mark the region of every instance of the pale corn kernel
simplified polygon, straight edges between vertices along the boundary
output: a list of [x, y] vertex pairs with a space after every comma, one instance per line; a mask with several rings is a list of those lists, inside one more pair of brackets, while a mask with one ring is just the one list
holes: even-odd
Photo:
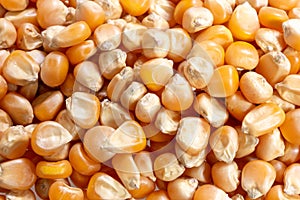
[[83, 85], [84, 86], [96, 92], [100, 90], [102, 88], [104, 81], [102, 77], [101, 76], [99, 68], [96, 64], [90, 61], [83, 61], [75, 66], [73, 73], [76, 81], [77, 81]]
[[162, 105], [163, 105], [168, 109], [175, 111], [182, 111], [187, 109], [193, 104], [194, 94], [192, 88], [186, 79], [181, 75], [177, 73], [172, 77], [170, 78], [163, 91], [162, 92], [161, 97]]
[[84, 149], [88, 155], [90, 157], [96, 161], [101, 162], [105, 162], [113, 157], [115, 154], [102, 146], [102, 145], [107, 139], [111, 137], [111, 136], [115, 130], [114, 128], [108, 126], [102, 125], [98, 126], [95, 126], [92, 128], [86, 131], [82, 139], [83, 139], [83, 143]]
[[228, 163], [232, 162], [235, 157], [238, 150], [239, 145], [238, 142], [238, 134], [236, 130], [232, 127], [227, 125], [224, 125], [215, 130], [211, 135], [209, 139], [209, 143], [212, 150], [217, 160], [222, 161]]
[[47, 160], [45, 161], [50, 161], [55, 162], [63, 160], [68, 158], [69, 153], [70, 149], [70, 143], [68, 143], [64, 145], [63, 146], [60, 150], [55, 152], [52, 154], [47, 156], [43, 156], [43, 159]]
[[141, 184], [140, 177], [140, 173], [138, 168], [133, 158], [132, 154], [116, 154], [112, 159], [112, 165], [118, 176], [120, 178], [126, 189], [131, 190], [137, 189], [140, 188], [140, 182]]
[[226, 192], [232, 192], [237, 189], [238, 186], [240, 182], [239, 179], [240, 175], [240, 171], [236, 162], [234, 161], [230, 163], [218, 162], [213, 165], [211, 169], [212, 179], [215, 185], [217, 186]]
[[174, 61], [175, 62], [179, 62], [184, 60], [190, 51], [192, 47], [192, 41], [189, 35], [184, 29], [180, 28], [173, 28], [166, 30], [167, 35], [168, 33], [170, 44], [170, 49], [168, 55], [168, 57]]
[[15, 125], [17, 126], [12, 126], [7, 129], [1, 134], [0, 143], [0, 155], [8, 159], [14, 159], [22, 157], [26, 151], [28, 147], [29, 143], [29, 136], [24, 128], [24, 126], [20, 125]]
[[123, 122], [113, 133], [103, 144], [103, 147], [115, 153], [135, 153], [143, 150], [146, 146], [146, 137], [144, 132], [140, 124], [137, 122], [133, 120], [130, 120]]
[[250, 111], [245, 117], [242, 122], [242, 126], [241, 128], [242, 132], [246, 134], [250, 134], [254, 136], [260, 136], [265, 134], [268, 133], [276, 128], [277, 128], [284, 122], [285, 118], [285, 114], [283, 110], [280, 107], [273, 103], [262, 103]]
[[8, 20], [13, 23], [16, 28], [18, 28], [24, 23], [30, 23], [36, 26], [40, 26], [39, 25], [37, 21], [37, 9], [35, 8], [28, 8], [22, 11], [7, 11], [4, 16], [4, 18]]
[[115, 128], [116, 128], [122, 124], [124, 122], [128, 120], [132, 120], [132, 118], [128, 110], [124, 109], [120, 104], [112, 102], [106, 99], [101, 102], [101, 107], [100, 118], [101, 124]]
[[184, 29], [190, 33], [194, 33], [202, 30], [207, 28], [213, 24], [214, 18], [214, 17], [211, 11], [208, 9], [204, 7], [190, 7], [184, 12], [182, 21], [182, 25]]
[[11, 191], [6, 194], [6, 198], [9, 199], [23, 199], [32, 200], [36, 200], [36, 197], [34, 192], [30, 189], [28, 190], [19, 190]]
[[266, 161], [270, 161], [284, 155], [284, 151], [285, 147], [284, 140], [278, 128], [276, 128], [271, 132], [263, 135], [259, 137], [259, 142], [257, 146], [256, 147], [256, 156], [260, 159], [262, 159]]
[[4, 18], [0, 18], [0, 27], [1, 31], [0, 36], [0, 49], [7, 48], [11, 47], [15, 42], [17, 38], [17, 33], [16, 29], [12, 23], [8, 20]]
[[93, 37], [94, 37], [94, 40], [98, 48], [102, 51], [110, 51], [117, 48], [121, 43], [121, 37], [122, 33], [120, 28], [118, 26], [109, 24], [102, 24], [95, 29]]
[[49, 156], [63, 149], [64, 145], [68, 143], [72, 140], [73, 137], [70, 132], [57, 122], [53, 121], [46, 121], [39, 123], [34, 129], [31, 135], [31, 146], [34, 152], [42, 156]]
[[77, 125], [75, 123], [72, 119], [70, 115], [69, 115], [67, 110], [66, 109], [62, 109], [57, 115], [55, 119], [55, 121], [59, 123], [60, 124], [72, 134], [74, 140], [78, 139], [79, 135], [79, 133], [83, 131], [84, 130]]
[[20, 50], [15, 50], [9, 55], [3, 65], [2, 70], [3, 75], [8, 82], [14, 84], [18, 85], [23, 86], [32, 82], [34, 82], [38, 79], [38, 75], [40, 71], [40, 67], [38, 63], [36, 63], [34, 59], [24, 51]]
[[144, 33], [147, 29], [148, 28], [143, 25], [129, 22], [125, 26], [122, 35], [122, 43], [125, 48], [130, 51], [141, 50], [141, 47], [143, 35]]
[[175, 134], [178, 128], [179, 123], [180, 119], [180, 113], [175, 111], [169, 110], [163, 107], [162, 107], [159, 112], [158, 112], [154, 123], [157, 128], [163, 133], [173, 135]]
[[300, 88], [299, 87], [300, 79], [300, 75], [298, 74], [291, 74], [287, 76], [286, 76], [284, 80], [276, 84], [275, 83], [275, 88], [278, 92], [280, 96], [280, 97], [289, 102], [298, 106], [300, 105], [300, 97], [299, 92]]
[[242, 188], [246, 191], [248, 195], [251, 199], [255, 199], [260, 197], [266, 194], [274, 183], [276, 176], [276, 172], [273, 166], [269, 163], [265, 161], [261, 160], [253, 160], [251, 161], [250, 161], [243, 167], [241, 175], [241, 184]]
[[198, 167], [188, 168], [187, 168], [184, 173], [184, 175], [195, 178], [199, 181], [205, 183], [210, 183], [211, 181], [211, 168], [209, 164], [205, 161]]
[[176, 136], [176, 141], [180, 148], [192, 155], [197, 154], [202, 150], [205, 149], [208, 144], [208, 142], [210, 134], [210, 126], [204, 119], [197, 117], [185, 117], [180, 120]]
[[123, 107], [132, 111], [134, 111], [137, 103], [147, 92], [147, 90], [145, 86], [141, 83], [134, 81], [123, 91], [123, 92], [120, 97], [120, 102]]
[[167, 20], [166, 20], [161, 16], [155, 13], [151, 13], [148, 15], [144, 18], [143, 17], [142, 24], [145, 26], [149, 28], [153, 28], [160, 29], [164, 30], [169, 28], [169, 24], [168, 24]]
[[229, 0], [205, 0], [203, 6], [207, 8], [212, 12], [213, 16], [213, 24], [222, 24], [228, 21], [233, 11], [232, 6], [231, 8], [230, 2], [227, 1]]
[[168, 183], [167, 190], [168, 194], [171, 199], [192, 199], [195, 192], [198, 186], [198, 181], [194, 178], [181, 177], [177, 179]]
[[225, 124], [228, 119], [229, 115], [229, 114], [224, 105], [219, 102], [216, 98], [211, 97], [206, 93], [200, 93], [195, 99], [193, 107], [195, 111], [203, 117], [214, 127], [219, 127]]
[[114, 25], [118, 27], [123, 31], [127, 23], [126, 20], [119, 18], [121, 19], [111, 19], [107, 20], [107, 24], [109, 24]]
[[202, 150], [198, 153], [193, 155], [186, 152], [186, 150], [182, 149], [178, 144], [177, 142], [175, 145], [175, 153], [178, 160], [185, 168], [189, 168], [198, 167], [204, 162], [208, 153], [207, 148]]
[[282, 33], [276, 30], [267, 28], [259, 28], [255, 35], [255, 41], [258, 46], [266, 53], [272, 51], [282, 51], [285, 47], [286, 45]]
[[29, 51], [25, 52], [29, 55], [40, 65], [44, 62], [45, 56], [46, 58], [47, 53], [41, 50], [34, 49], [34, 50]]
[[181, 63], [183, 64], [183, 73], [185, 77], [191, 86], [197, 89], [201, 89], [207, 86], [207, 85], [210, 81], [213, 75], [214, 69], [214, 65], [208, 60], [202, 57], [199, 56], [195, 57], [188, 58], [185, 62]]
[[1, 109], [0, 110], [0, 128], [3, 132], [4, 131], [9, 128], [9, 127], [13, 125], [13, 124], [12, 120], [8, 114], [8, 113]]
[[268, 6], [268, 0], [237, 0], [237, 2], [235, 3], [239, 4], [237, 5], [245, 3], [246, 1], [254, 8], [258, 11], [260, 10], [260, 8]]
[[254, 152], [257, 145], [259, 141], [258, 137], [256, 137], [252, 135], [246, 134], [241, 131], [241, 127], [236, 127], [235, 129], [237, 130], [238, 136], [238, 145], [239, 143], [238, 149], [236, 153], [236, 158], [241, 158], [246, 156], [249, 155]]
[[181, 175], [182, 175], [185, 169], [178, 161], [175, 155], [171, 153], [163, 153], [165, 154], [161, 154], [155, 158], [154, 163], [154, 172], [157, 178], [162, 180], [165, 181], [172, 181], [179, 177]]
[[251, 71], [249, 71], [242, 75], [240, 79], [240, 89], [242, 93], [249, 102], [256, 104], [264, 103], [265, 102], [271, 98], [273, 94], [273, 90], [272, 86], [268, 83], [265, 77], [264, 77], [258, 73]]
[[299, 180], [300, 164], [298, 163], [294, 163], [290, 165], [285, 169], [284, 174], [283, 180], [284, 184], [284, 192], [288, 194], [289, 195], [299, 195], [300, 193]]
[[153, 121], [155, 119], [156, 115], [161, 108], [161, 105], [159, 97], [156, 94], [152, 93], [146, 93], [137, 103], [135, 109], [135, 114], [137, 118], [141, 121], [145, 123], [149, 123]]
[[141, 46], [142, 46], [143, 54], [148, 58], [162, 58], [167, 56], [170, 48], [170, 45], [169, 38], [166, 32], [163, 31], [158, 29], [149, 29], [145, 31], [142, 37]]
[[98, 62], [99, 64], [100, 71], [102, 76], [110, 80], [126, 66], [126, 59], [127, 55], [126, 52], [125, 52], [120, 49], [113, 49], [115, 50], [100, 53]]
[[105, 15], [105, 21], [106, 21], [110, 19], [116, 19], [120, 18], [121, 15], [123, 10], [121, 5], [119, 1], [120, 0], [93, 0], [97, 3], [103, 8]]
[[285, 100], [281, 97], [277, 91], [274, 91], [274, 92], [271, 98], [267, 101], [265, 102], [269, 102], [277, 104], [278, 106], [284, 110], [284, 112], [287, 112], [295, 109], [296, 108], [295, 104], [289, 102]]
[[296, 7], [292, 8], [290, 11], [289, 9], [288, 15], [290, 19], [297, 18], [295, 19], [300, 19], [300, 7]]
[[[148, 89], [152, 91], [158, 91], [162, 89], [168, 82], [169, 80], [173, 75], [173, 61], [165, 58], [155, 58], [141, 64], [140, 68], [139, 75], [141, 79]], [[137, 68], [138, 60], [135, 64], [135, 69]]]
[[136, 24], [141, 25], [141, 23], [139, 19], [135, 16], [128, 14], [122, 17], [122, 19], [123, 19], [128, 23]]
[[68, 113], [69, 113], [76, 124], [83, 128], [90, 128], [94, 126], [98, 121], [100, 113], [100, 102], [98, 98], [95, 95], [83, 92], [76, 92], [72, 94], [72, 96], [66, 99], [66, 105]]
[[129, 86], [132, 81], [133, 83], [134, 74], [133, 69], [130, 67], [124, 67], [121, 71], [112, 78], [107, 87], [107, 95], [110, 100], [114, 102], [116, 102], [120, 101], [121, 94], [122, 94], [125, 89]]
[[170, 27], [172, 27], [175, 23], [174, 16], [173, 18], [175, 7], [176, 6], [172, 1], [168, 0], [153, 0], [153, 1], [150, 6], [149, 11], [149, 13], [155, 13], [155, 14], [160, 16], [168, 22]]
[[143, 176], [147, 177], [153, 181], [156, 181], [156, 178], [153, 171], [153, 161], [152, 161], [150, 152], [142, 151], [137, 153], [136, 153], [134, 157], [134, 160], [142, 176]]
[[47, 51], [52, 51], [60, 49], [53, 43], [53, 39], [55, 35], [56, 35], [65, 28], [64, 26], [60, 25], [53, 25], [55, 26], [51, 26], [41, 32], [42, 37], [43, 41], [43, 46], [46, 52]]
[[287, 44], [293, 48], [299, 51], [300, 51], [300, 19], [290, 19], [282, 23], [283, 33], [284, 39], [286, 43]]
[[112, 177], [105, 173], [101, 172], [96, 172], [91, 178], [88, 185], [87, 190], [87, 196], [90, 200], [91, 198], [96, 199], [127, 199], [131, 198], [131, 196], [127, 189], [118, 181]]
[[18, 29], [17, 34], [18, 32], [18, 37], [16, 43], [17, 41], [17, 46], [21, 49], [26, 50], [30, 50], [37, 49], [42, 46], [42, 37], [39, 30], [35, 25], [28, 23], [23, 23]]

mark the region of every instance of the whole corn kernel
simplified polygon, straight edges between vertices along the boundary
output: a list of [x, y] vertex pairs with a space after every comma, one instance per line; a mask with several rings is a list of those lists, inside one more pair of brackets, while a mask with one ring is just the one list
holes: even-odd
[[293, 48], [299, 51], [300, 51], [300, 44], [299, 40], [300, 36], [300, 19], [289, 19], [282, 23], [283, 33], [284, 39], [287, 44]]
[[121, 38], [122, 34], [121, 30], [118, 26], [110, 24], [102, 24], [95, 29], [93, 37], [94, 37], [94, 41], [98, 48], [102, 51], [110, 51], [117, 48], [121, 43]]

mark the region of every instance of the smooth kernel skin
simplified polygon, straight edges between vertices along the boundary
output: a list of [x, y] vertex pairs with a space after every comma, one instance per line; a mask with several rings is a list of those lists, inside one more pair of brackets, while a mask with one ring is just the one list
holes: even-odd
[[41, 178], [54, 179], [60, 179], [69, 177], [72, 173], [73, 170], [71, 165], [69, 161], [67, 160], [62, 160], [56, 162], [40, 161], [36, 166], [36, 175]]
[[57, 181], [52, 184], [51, 185], [49, 189], [49, 199], [52, 200], [67, 200], [71, 199], [76, 200], [80, 200], [84, 199], [84, 194], [82, 190], [83, 189], [68, 186], [67, 184], [61, 181]]
[[133, 16], [139, 16], [145, 13], [149, 9], [151, 4], [151, 0], [120, 0], [121, 5], [122, 5], [124, 10], [129, 14]]
[[282, 125], [279, 127], [282, 134], [285, 139], [290, 143], [300, 145], [300, 141], [299, 136], [300, 138], [299, 132], [300, 134], [300, 128], [298, 120], [300, 119], [300, 109], [298, 108], [299, 109], [292, 110], [286, 113], [286, 118]]

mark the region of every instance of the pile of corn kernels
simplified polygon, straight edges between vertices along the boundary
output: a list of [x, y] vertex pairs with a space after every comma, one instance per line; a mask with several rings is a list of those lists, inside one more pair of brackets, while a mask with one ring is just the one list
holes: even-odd
[[52, 200], [132, 200], [136, 199], [157, 200], [233, 200], [261, 199], [270, 200], [300, 200], [300, 0], [0, 0], [0, 199], [27, 200], [47, 199]]

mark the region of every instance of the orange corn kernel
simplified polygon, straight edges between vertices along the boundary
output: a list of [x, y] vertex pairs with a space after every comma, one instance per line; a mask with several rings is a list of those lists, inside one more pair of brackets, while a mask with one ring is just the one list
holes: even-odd
[[298, 51], [290, 47], [287, 47], [283, 52], [286, 57], [287, 57], [290, 62], [291, 65], [290, 74], [295, 74], [299, 72], [300, 66], [300, 51]]
[[1, 4], [6, 10], [13, 11], [21, 11], [25, 9], [28, 5], [29, 4], [29, 0], [1, 0]]
[[61, 108], [64, 102], [64, 98], [62, 93], [59, 91], [50, 91], [40, 95], [36, 98], [33, 100], [32, 104], [35, 117], [37, 117], [40, 121], [44, 121], [53, 119], [57, 114]]
[[238, 68], [250, 70], [254, 69], [257, 65], [259, 61], [259, 56], [257, 51], [255, 47], [251, 44], [247, 42], [241, 41], [236, 41], [229, 45], [227, 49], [226, 48], [225, 59], [226, 63], [235, 67]]
[[275, 160], [270, 161], [270, 163], [274, 168], [276, 171], [276, 177], [275, 181], [278, 183], [283, 183], [283, 180], [284, 172], [287, 166], [284, 162], [274, 159]]
[[128, 190], [128, 191], [132, 196], [133, 197], [139, 199], [139, 198], [143, 198], [147, 197], [150, 193], [154, 191], [155, 187], [155, 183], [147, 177], [141, 176], [140, 179], [140, 187], [137, 189], [132, 190]]
[[64, 146], [64, 145], [68, 143], [72, 140], [73, 136], [61, 125], [58, 123], [54, 121], [46, 121], [38, 124], [34, 129], [31, 136], [31, 146], [35, 153], [39, 154], [37, 155], [47, 156], [51, 155], [56, 152], [61, 150]]
[[146, 145], [146, 137], [142, 128], [136, 121], [130, 120], [126, 121], [122, 124], [110, 135], [105, 144], [103, 144], [103, 147], [108, 149], [116, 153], [134, 153], [140, 151], [144, 149]]
[[73, 145], [70, 150], [69, 153], [69, 160], [73, 168], [78, 172], [83, 175], [88, 175], [86, 176], [92, 175], [96, 172], [100, 170], [101, 166], [99, 162], [96, 162], [89, 157], [85, 151], [82, 143], [78, 143], [74, 145]]
[[259, 63], [256, 68], [255, 71], [260, 74], [263, 75], [270, 85], [274, 87], [275, 84], [281, 81], [290, 73], [291, 65], [288, 59], [282, 52], [278, 51], [273, 51], [267, 53], [260, 57], [259, 62]]
[[234, 117], [240, 121], [242, 121], [246, 114], [255, 107], [255, 105], [247, 100], [239, 90], [232, 95], [226, 98], [226, 107], [230, 114]]
[[54, 200], [70, 200], [68, 199], [76, 200], [80, 200], [84, 199], [84, 195], [83, 191], [79, 188], [71, 187], [69, 186], [65, 183], [61, 181], [56, 181], [50, 186], [49, 191], [49, 199]]
[[216, 199], [229, 200], [232, 198], [229, 198], [228, 194], [227, 194], [221, 189], [214, 185], [210, 184], [204, 184], [197, 188], [196, 192], [194, 194], [193, 200], [200, 200], [204, 199], [211, 200]]
[[280, 130], [284, 138], [290, 143], [300, 145], [299, 133], [300, 127], [298, 121], [298, 120], [300, 116], [300, 109], [294, 109], [296, 110], [292, 110], [286, 113], [286, 118], [284, 122], [280, 127]]
[[214, 24], [222, 24], [228, 21], [230, 18], [233, 11], [233, 10], [228, 0], [205, 0], [203, 6], [209, 9], [212, 13], [214, 17], [213, 25]]
[[181, 1], [176, 5], [173, 16], [177, 24], [182, 24], [182, 22], [183, 16], [186, 10], [191, 7], [201, 7], [203, 4], [203, 2], [199, 0], [185, 0]]
[[57, 51], [53, 51], [46, 56], [44, 61], [41, 65], [41, 70], [40, 75], [43, 82], [47, 85], [51, 87], [55, 87], [61, 85], [64, 81], [66, 78], [68, 71], [69, 67], [69, 63], [67, 58], [65, 54], [62, 53]]
[[255, 199], [260, 197], [266, 194], [274, 183], [276, 176], [276, 172], [273, 166], [269, 163], [265, 161], [261, 160], [253, 160], [251, 161], [250, 161], [243, 167], [241, 175], [241, 182], [242, 188], [246, 191], [248, 195], [251, 199]]
[[60, 179], [69, 177], [72, 173], [72, 167], [69, 161], [67, 160], [63, 160], [55, 162], [42, 161], [38, 162], [36, 166], [36, 175], [41, 178], [54, 179]]
[[250, 111], [244, 118], [242, 122], [242, 132], [256, 136], [260, 136], [272, 131], [273, 130], [283, 124], [283, 123], [285, 119], [285, 113], [280, 107], [273, 103], [262, 103]]
[[247, 2], [244, 2], [246, 3], [237, 6], [233, 12], [228, 24], [228, 27], [231, 31], [234, 37], [240, 40], [248, 41], [252, 41], [254, 40], [256, 31], [260, 28], [259, 19], [255, 9]]
[[175, 74], [174, 76], [170, 78], [163, 91], [161, 95], [162, 105], [163, 105], [168, 109], [174, 111], [182, 111], [187, 109], [193, 104], [194, 94], [190, 85], [186, 79], [181, 75], [179, 74]]
[[26, 98], [19, 94], [14, 92], [9, 92], [1, 99], [0, 104], [0, 108], [6, 111], [9, 115], [15, 124], [27, 125], [28, 124], [32, 123], [34, 117], [32, 105], [30, 103]]
[[220, 45], [225, 49], [233, 42], [233, 37], [231, 32], [226, 26], [222, 25], [215, 25], [206, 29], [199, 33], [195, 40], [198, 42], [204, 41], [207, 40], [211, 40]]
[[170, 199], [167, 192], [164, 190], [158, 190], [154, 191], [147, 196], [146, 200], [168, 200]]
[[[66, 27], [60, 31], [53, 37], [53, 41], [52, 41], [55, 46], [61, 48], [70, 47], [79, 44], [87, 39], [91, 34], [91, 29], [90, 29], [88, 24], [84, 21], [78, 21], [80, 22], [76, 22]], [[82, 33], [80, 34], [73, 34], [75, 33]]]
[[5, 96], [8, 90], [8, 86], [6, 81], [4, 77], [1, 75], [0, 76], [0, 100]]
[[89, 26], [92, 32], [93, 31], [94, 31], [96, 27], [104, 23], [105, 19], [105, 13], [102, 7], [97, 2], [91, 1], [84, 1], [77, 6], [75, 13], [75, 17], [76, 21], [85, 21]]
[[[203, 50], [207, 52], [208, 55], [212, 60], [215, 66], [219, 67], [220, 66], [224, 65], [225, 57], [225, 53], [224, 49], [221, 45], [216, 43], [216, 42], [210, 40], [206, 40], [198, 43], [201, 48], [203, 48]], [[227, 56], [227, 52], [226, 50], [226, 54]]]
[[3, 162], [0, 165], [1, 170], [0, 181], [0, 187], [5, 189], [12, 190], [27, 190], [31, 188], [34, 184], [36, 180], [35, 170], [35, 166], [29, 159], [25, 158], [18, 158], [20, 159], [16, 159]]
[[88, 176], [80, 174], [80, 173], [73, 169], [73, 171], [70, 177], [71, 180], [74, 185], [79, 188], [83, 188], [81, 189], [87, 188], [88, 184], [90, 180], [91, 176]]
[[288, 16], [286, 12], [283, 10], [273, 7], [262, 7], [259, 11], [258, 15], [260, 23], [266, 27], [272, 29], [279, 30], [277, 31], [282, 31], [282, 23], [287, 20], [288, 20]]
[[151, 0], [130, 0], [132, 1], [126, 0], [120, 0], [120, 2], [124, 10], [124, 11], [133, 16], [139, 16], [147, 12], [150, 7], [151, 3]]
[[13, 125], [13, 124], [12, 120], [8, 114], [8, 113], [1, 109], [0, 110], [0, 128], [3, 132], [4, 131], [8, 128]]
[[297, 0], [269, 0], [269, 5], [273, 7], [285, 10], [289, 10], [296, 6], [298, 2]]
[[73, 65], [75, 65], [87, 59], [96, 53], [97, 49], [95, 44], [93, 40], [86, 40], [81, 43], [70, 47], [71, 48], [68, 48], [66, 52], [66, 56], [68, 57], [69, 62]]
[[219, 67], [214, 70], [214, 73], [207, 87], [207, 91], [211, 96], [216, 97], [227, 97], [233, 95], [237, 90], [239, 86], [239, 77], [237, 69], [231, 65], [224, 65]]

